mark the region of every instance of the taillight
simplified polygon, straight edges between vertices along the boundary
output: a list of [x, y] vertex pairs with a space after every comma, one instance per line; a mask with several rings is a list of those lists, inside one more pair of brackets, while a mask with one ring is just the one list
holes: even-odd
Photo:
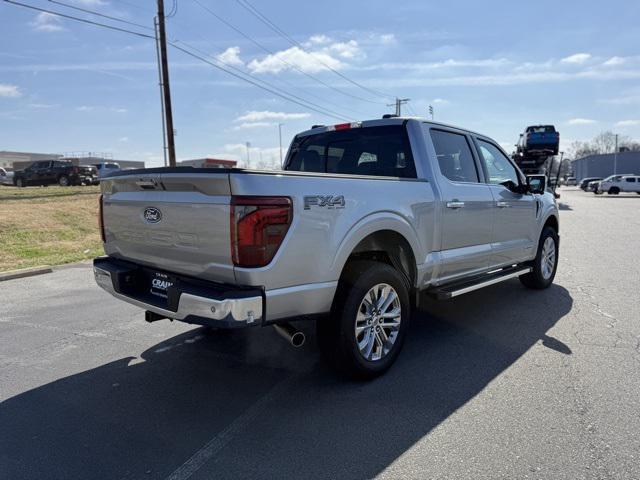
[[104, 229], [103, 208], [103, 197], [102, 193], [99, 197], [99, 226], [101, 237], [102, 242], [105, 243], [105, 233]]
[[230, 218], [232, 259], [234, 264], [241, 267], [258, 267], [265, 266], [272, 260], [286, 235], [292, 220], [293, 212], [291, 199], [287, 197], [245, 196], [232, 196]]

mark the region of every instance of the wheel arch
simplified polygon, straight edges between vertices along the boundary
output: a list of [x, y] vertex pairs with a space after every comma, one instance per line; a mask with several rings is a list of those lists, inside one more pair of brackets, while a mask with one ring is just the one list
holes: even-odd
[[416, 286], [418, 271], [418, 264], [420, 244], [417, 235], [409, 223], [401, 217], [378, 214], [362, 220], [345, 237], [335, 258], [333, 268], [337, 275], [341, 277], [351, 260], [366, 259], [380, 261], [388, 264], [400, 271], [407, 281], [408, 290], [412, 290]]
[[555, 214], [551, 213], [546, 219], [543, 225], [543, 229], [548, 226], [552, 227], [559, 235], [559, 222], [558, 218]]

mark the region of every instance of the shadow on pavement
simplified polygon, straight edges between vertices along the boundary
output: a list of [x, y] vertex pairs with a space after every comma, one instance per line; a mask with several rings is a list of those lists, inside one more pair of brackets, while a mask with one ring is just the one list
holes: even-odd
[[[271, 330], [258, 329], [207, 334], [198, 328], [155, 346], [142, 355], [144, 361], [128, 357], [59, 380], [8, 399], [0, 405], [0, 478], [165, 478], [216, 436], [222, 445], [200, 464], [192, 478], [331, 478], [371, 478], [395, 461], [398, 457], [479, 392], [539, 341], [556, 352], [571, 354], [568, 346], [546, 334], [571, 309], [573, 301], [567, 290], [557, 284], [544, 291], [526, 290], [514, 280], [446, 302], [427, 301], [421, 310], [415, 314], [404, 350], [396, 365], [385, 376], [368, 383], [351, 383], [336, 376], [319, 363], [313, 336], [302, 350], [292, 350]], [[228, 429], [230, 423], [239, 421], [265, 394], [269, 400], [240, 428]]]

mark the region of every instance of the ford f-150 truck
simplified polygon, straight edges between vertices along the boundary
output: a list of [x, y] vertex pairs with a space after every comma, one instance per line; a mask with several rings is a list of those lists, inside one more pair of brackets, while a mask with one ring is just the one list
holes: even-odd
[[273, 325], [296, 346], [304, 342], [304, 336], [291, 322], [304, 319], [315, 319], [319, 347], [329, 362], [353, 376], [372, 378], [388, 369], [400, 352], [411, 314], [422, 292], [446, 299], [517, 276], [526, 287], [541, 289], [552, 284], [558, 263], [559, 231], [558, 209], [553, 194], [546, 192], [544, 176], [525, 177], [497, 143], [486, 136], [455, 127], [417, 119], [389, 118], [354, 123], [317, 127], [294, 136], [282, 171], [256, 171], [236, 169], [163, 168], [117, 172], [101, 180], [100, 219], [106, 256], [94, 260], [95, 281], [113, 296], [145, 309], [148, 322], [166, 318], [217, 328]]

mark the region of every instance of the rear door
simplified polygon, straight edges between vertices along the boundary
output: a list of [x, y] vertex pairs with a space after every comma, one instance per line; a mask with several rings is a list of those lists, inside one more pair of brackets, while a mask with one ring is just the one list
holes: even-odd
[[441, 267], [438, 279], [440, 283], [452, 280], [458, 277], [481, 272], [487, 269], [491, 252], [491, 228], [493, 220], [493, 199], [489, 186], [480, 182], [478, 165], [474, 157], [471, 140], [465, 133], [450, 130], [430, 128], [429, 134], [435, 150], [437, 165], [434, 169], [441, 192]]
[[223, 282], [234, 282], [230, 240], [230, 190], [228, 174], [211, 172], [140, 174], [118, 176], [103, 180], [103, 210], [106, 242], [104, 251], [110, 255], [161, 270]]
[[494, 202], [494, 218], [492, 240], [492, 253], [490, 265], [494, 267], [518, 263], [531, 258], [537, 241], [533, 237], [535, 232], [536, 200], [532, 194], [517, 193], [508, 187], [510, 181], [512, 185], [519, 185], [523, 183], [523, 178], [516, 167], [500, 148], [486, 139], [476, 138], [476, 144], [483, 169], [485, 180], [491, 191]]

